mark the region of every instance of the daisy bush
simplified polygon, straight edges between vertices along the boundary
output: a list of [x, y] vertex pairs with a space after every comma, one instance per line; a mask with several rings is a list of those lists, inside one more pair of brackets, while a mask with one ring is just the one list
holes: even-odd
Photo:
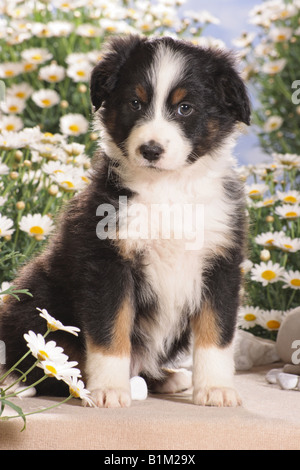
[[260, 3], [249, 12], [249, 22], [255, 26], [256, 32], [245, 33], [234, 42], [239, 47], [244, 66], [243, 74], [255, 99], [253, 121], [263, 149], [271, 157], [266, 165], [249, 166], [241, 170], [247, 183], [248, 210], [250, 225], [249, 257], [244, 266], [246, 280], [245, 289], [245, 304], [240, 314], [240, 326], [261, 335], [275, 339], [283, 318], [294, 308], [300, 305], [300, 197], [299, 186], [300, 150], [300, 71], [299, 67], [300, 47], [300, 0], [269, 0]]
[[240, 326], [256, 334], [272, 339], [276, 339], [277, 333], [284, 318], [294, 308], [300, 306], [300, 190], [299, 186], [300, 166], [300, 156], [293, 154], [280, 154], [274, 153], [270, 163], [244, 167], [240, 168], [242, 177], [246, 180], [247, 206], [250, 233], [249, 242], [248, 258], [242, 266], [245, 278], [244, 306], [240, 309], [239, 322]]
[[269, 0], [260, 3], [251, 10], [249, 16], [249, 22], [256, 26], [257, 33], [245, 33], [236, 41], [236, 45], [241, 47], [241, 54], [244, 58], [245, 65], [244, 74], [253, 90], [257, 104], [254, 115], [261, 144], [265, 151], [270, 154], [274, 152], [296, 154], [300, 154], [300, 77], [299, 68], [300, 46], [300, 0]]

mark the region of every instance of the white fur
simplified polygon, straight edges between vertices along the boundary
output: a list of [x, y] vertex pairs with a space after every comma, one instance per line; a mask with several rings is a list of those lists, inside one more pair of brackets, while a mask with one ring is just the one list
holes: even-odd
[[[202, 275], [205, 265], [206, 257], [211, 257], [222, 253], [234, 243], [230, 233], [230, 222], [232, 213], [235, 209], [236, 202], [229, 200], [223, 188], [222, 179], [232, 175], [231, 167], [233, 162], [229, 149], [231, 142], [227, 142], [223, 149], [229, 153], [222, 155], [216, 164], [215, 157], [207, 155], [190, 166], [179, 171], [167, 172], [160, 172], [138, 169], [133, 173], [127, 173], [126, 185], [136, 192], [136, 196], [129, 200], [129, 204], [139, 203], [148, 206], [154, 203], [179, 203], [204, 204], [204, 242], [202, 247], [195, 251], [186, 250], [186, 240], [143, 239], [130, 239], [122, 241], [129, 254], [141, 250], [144, 254], [144, 271], [151, 286], [151, 290], [157, 294], [160, 302], [159, 322], [155, 324], [151, 321], [143, 320], [143, 328], [149, 344], [149, 353], [143, 358], [133, 358], [132, 373], [137, 374], [142, 370], [154, 376], [158, 376], [156, 363], [159, 353], [164, 351], [180, 330], [179, 325], [188, 320], [183, 318], [181, 314], [184, 307], [189, 307], [191, 311], [200, 305], [202, 293]], [[148, 219], [140, 221], [140, 225], [148, 223]]]
[[130, 396], [130, 358], [126, 357], [109, 356], [100, 352], [88, 351], [86, 365], [85, 369], [88, 377], [87, 386], [88, 389], [91, 393], [91, 397], [97, 406], [104, 407], [119, 407], [129, 406], [131, 401]]
[[149, 166], [153, 164], [143, 158], [139, 150], [141, 145], [154, 141], [162, 147], [164, 151], [160, 159], [155, 163], [155, 167], [161, 169], [175, 169], [181, 167], [185, 162], [192, 149], [190, 142], [184, 135], [179, 125], [167, 119], [166, 112], [166, 101], [172, 89], [179, 81], [185, 67], [185, 61], [183, 55], [173, 51], [164, 45], [161, 45], [158, 49], [152, 66], [148, 73], [154, 92], [153, 102], [151, 108], [151, 118], [145, 119], [142, 124], [134, 128], [127, 140], [126, 145], [130, 161], [136, 165], [143, 166]]
[[233, 380], [234, 374], [234, 366], [233, 347], [231, 345], [225, 348], [219, 348], [215, 346], [203, 348], [195, 348], [193, 356], [193, 399], [195, 404], [203, 405], [222, 406], [236, 406], [240, 404], [240, 400], [234, 388]]

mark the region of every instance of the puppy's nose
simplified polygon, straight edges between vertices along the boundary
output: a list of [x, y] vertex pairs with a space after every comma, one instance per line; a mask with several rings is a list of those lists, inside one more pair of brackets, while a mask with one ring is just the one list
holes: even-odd
[[143, 157], [144, 158], [149, 161], [154, 161], [158, 160], [163, 152], [163, 148], [159, 145], [155, 143], [150, 143], [148, 144], [144, 144], [140, 146], [140, 152]]

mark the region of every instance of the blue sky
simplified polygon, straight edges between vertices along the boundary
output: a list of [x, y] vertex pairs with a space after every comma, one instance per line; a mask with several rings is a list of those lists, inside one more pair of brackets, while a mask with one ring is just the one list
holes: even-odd
[[[205, 32], [208, 36], [212, 36], [223, 40], [228, 48], [235, 49], [232, 40], [240, 36], [245, 31], [255, 31], [255, 26], [248, 23], [248, 15], [250, 10], [255, 6], [261, 3], [261, 0], [211, 0], [207, 1], [203, 0], [187, 0], [184, 6], [184, 10], [192, 10], [197, 11], [206, 10], [216, 17], [220, 20], [220, 24], [216, 25], [209, 25]], [[239, 163], [244, 164], [252, 163], [252, 164], [268, 160], [268, 158], [260, 147], [256, 136], [253, 129], [250, 129], [247, 135], [242, 135], [239, 139], [234, 153], [238, 159]]]

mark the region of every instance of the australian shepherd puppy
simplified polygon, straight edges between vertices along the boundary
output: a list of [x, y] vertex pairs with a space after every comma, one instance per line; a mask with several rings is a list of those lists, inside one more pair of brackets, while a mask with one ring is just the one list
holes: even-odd
[[[230, 53], [219, 50], [205, 49], [167, 37], [154, 39], [129, 36], [113, 38], [91, 77], [91, 97], [96, 119], [102, 130], [101, 147], [95, 158], [90, 185], [70, 202], [59, 218], [57, 228], [46, 249], [23, 269], [14, 283], [18, 288], [28, 288], [34, 297], [22, 296], [20, 302], [12, 298], [2, 307], [0, 338], [6, 346], [6, 367], [11, 367], [27, 350], [23, 334], [29, 330], [45, 333], [45, 322], [35, 309], [44, 307], [53, 316], [65, 324], [80, 327], [79, 337], [58, 331], [52, 337], [79, 366], [96, 405], [100, 407], [130, 406], [130, 377], [138, 375], [145, 377], [151, 390], [169, 392], [183, 389], [189, 385], [184, 374], [169, 371], [171, 365], [181, 354], [191, 351], [193, 359], [193, 402], [198, 405], [237, 406], [240, 401], [233, 384], [234, 366], [232, 342], [234, 337], [241, 279], [240, 265], [242, 261], [245, 241], [245, 213], [243, 187], [235, 172], [231, 151], [239, 123], [249, 124], [250, 110], [247, 93]], [[61, 395], [66, 384], [50, 377], [36, 388], [40, 394]], [[190, 228], [178, 235], [179, 222], [190, 224], [194, 217], [185, 218], [181, 208], [197, 208], [198, 219], [192, 240]], [[155, 221], [149, 215], [152, 209], [165, 209]], [[26, 383], [36, 381], [41, 371], [36, 367]], [[22, 366], [25, 371], [33, 363], [29, 356]], [[167, 221], [169, 225], [166, 235], [160, 224]]]

